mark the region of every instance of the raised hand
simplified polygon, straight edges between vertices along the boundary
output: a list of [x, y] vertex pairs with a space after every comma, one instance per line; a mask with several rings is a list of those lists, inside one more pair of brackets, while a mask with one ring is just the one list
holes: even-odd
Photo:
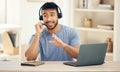
[[36, 33], [41, 33], [43, 30], [43, 23], [41, 22], [37, 22], [39, 23], [35, 24]]
[[54, 39], [54, 41], [49, 41], [49, 43], [50, 43], [63, 48], [66, 44], [59, 38], [54, 34], [52, 34], [52, 36]]

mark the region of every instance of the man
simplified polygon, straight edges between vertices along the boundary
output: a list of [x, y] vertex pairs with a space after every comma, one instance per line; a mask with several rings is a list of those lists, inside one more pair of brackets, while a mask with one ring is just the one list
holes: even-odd
[[[42, 22], [38, 22], [35, 26], [36, 32], [32, 37], [30, 41], [30, 45], [28, 49], [25, 54], [26, 57], [28, 61], [33, 60], [35, 60], [38, 56], [38, 55], [40, 56], [40, 60], [45, 61], [71, 61], [74, 59], [72, 58], [77, 58], [80, 46], [79, 37], [76, 31], [72, 28], [70, 28], [66, 26], [59, 24], [58, 23], [58, 19], [62, 17], [62, 13], [59, 7], [53, 2], [46, 2], [40, 9], [39, 11], [40, 20], [43, 20], [43, 24]], [[44, 26], [45, 24], [46, 28], [42, 26]], [[41, 16], [40, 14], [41, 12], [42, 14]]]

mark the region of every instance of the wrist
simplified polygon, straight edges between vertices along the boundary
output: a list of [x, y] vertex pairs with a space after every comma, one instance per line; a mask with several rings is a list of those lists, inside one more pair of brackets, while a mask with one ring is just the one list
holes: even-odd
[[40, 36], [42, 34], [40, 32], [36, 32], [35, 35]]
[[41, 34], [42, 33], [35, 33], [35, 36], [39, 37]]
[[66, 48], [67, 46], [67, 44], [65, 42], [62, 46], [62, 48]]

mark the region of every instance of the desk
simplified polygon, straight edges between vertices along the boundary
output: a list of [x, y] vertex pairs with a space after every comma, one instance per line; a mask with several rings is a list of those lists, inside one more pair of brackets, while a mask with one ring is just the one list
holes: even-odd
[[120, 62], [114, 62], [110, 61], [106, 62], [103, 64], [102, 65], [88, 66], [75, 67], [64, 65], [63, 62], [58, 62], [56, 61], [52, 62], [54, 61], [49, 62], [45, 62], [45, 64], [43, 65], [38, 66], [34, 67], [28, 66], [20, 66], [20, 63], [17, 61], [18, 62], [14, 61], [9, 61], [7, 62], [3, 61], [5, 62], [0, 61], [0, 72], [7, 72], [5, 71], [10, 72], [19, 72], [17, 71], [24, 72], [30, 72], [31, 71], [36, 72], [40, 71], [38, 72], [59, 72], [57, 71], [66, 72], [66, 71], [70, 72], [75, 71], [73, 72], [84, 71], [120, 71]]

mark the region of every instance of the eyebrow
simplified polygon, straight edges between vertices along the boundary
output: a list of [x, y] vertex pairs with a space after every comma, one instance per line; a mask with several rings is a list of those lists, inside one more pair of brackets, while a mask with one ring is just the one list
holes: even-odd
[[[50, 12], [50, 14], [55, 14], [55, 12]], [[43, 15], [46, 14], [48, 13], [43, 13]]]

